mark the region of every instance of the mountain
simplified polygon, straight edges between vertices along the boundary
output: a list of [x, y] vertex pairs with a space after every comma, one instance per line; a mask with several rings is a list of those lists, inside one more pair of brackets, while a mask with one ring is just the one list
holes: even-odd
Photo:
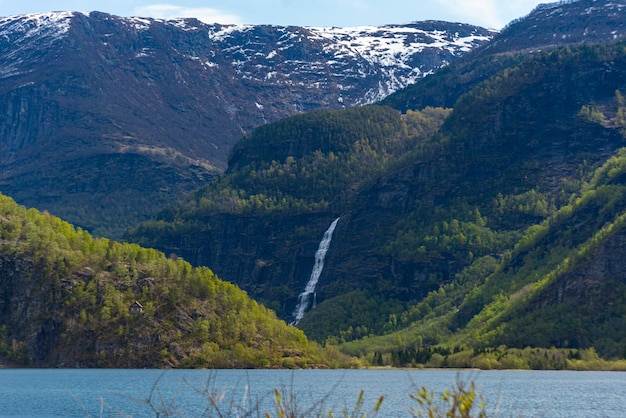
[[626, 10], [626, 4], [620, 1], [610, 2], [599, 0], [567, 0], [552, 3], [540, 4], [526, 16], [510, 22], [490, 43], [480, 50], [476, 55], [499, 54], [522, 51], [527, 52], [550, 49], [566, 45], [589, 44], [621, 41], [626, 39], [626, 25], [623, 15]]
[[383, 103], [398, 109], [419, 109], [426, 106], [453, 107], [457, 99], [479, 83], [519, 61], [529, 53], [552, 49], [562, 46], [619, 42], [626, 39], [626, 22], [624, 18], [624, 10], [626, 6], [622, 1], [611, 2], [595, 0], [567, 0], [552, 3], [540, 4], [526, 16], [517, 19], [511, 22], [489, 42], [473, 50], [452, 65], [426, 79], [387, 98]]
[[[626, 80], [626, 50], [618, 30], [606, 38], [590, 37], [588, 42], [546, 48], [544, 43], [492, 55], [478, 50], [382, 102], [397, 108], [377, 106], [296, 116], [257, 129], [235, 145], [227, 173], [149, 223], [129, 232], [128, 238], [180, 255], [193, 263], [206, 264], [276, 310], [282, 318], [291, 319], [314, 266], [316, 248], [331, 223], [338, 218], [310, 310], [298, 324], [312, 338], [329, 343], [362, 339], [352, 354], [372, 353], [372, 347], [383, 347], [388, 354], [399, 348], [441, 343], [483, 349], [501, 344], [570, 347], [598, 346], [604, 356], [619, 357], [625, 340], [618, 313], [625, 309], [621, 297], [626, 281], [619, 263], [623, 207], [621, 192]], [[607, 22], [621, 1], [578, 1], [538, 7], [529, 18], [545, 13], [547, 30], [559, 22], [558, 33], [595, 33], [594, 28], [571, 19], [570, 12], [592, 4], [593, 22]], [[430, 98], [454, 98], [453, 109], [428, 107]], [[503, 33], [526, 24], [524, 19], [512, 23]], [[431, 93], [425, 97], [411, 95], [425, 89]], [[406, 110], [407, 102], [424, 104]]]
[[232, 145], [255, 127], [293, 114], [324, 108], [343, 108], [373, 102], [431, 73], [493, 37], [494, 32], [474, 26], [433, 21], [380, 27], [326, 28], [208, 25], [193, 19], [161, 20], [138, 18], [122, 18], [98, 12], [88, 13], [61, 12], [0, 18], [0, 190], [23, 204], [47, 210], [91, 231], [114, 237], [223, 172]]

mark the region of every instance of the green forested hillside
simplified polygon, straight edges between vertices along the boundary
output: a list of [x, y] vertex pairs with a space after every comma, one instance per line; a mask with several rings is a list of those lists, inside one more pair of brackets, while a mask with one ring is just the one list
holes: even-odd
[[[612, 158], [584, 179], [579, 192], [572, 195], [569, 202], [541, 223], [529, 227], [513, 247], [497, 257], [487, 256], [478, 260], [456, 276], [453, 281], [432, 292], [423, 300], [401, 315], [392, 317], [386, 327], [399, 330], [385, 336], [345, 344], [343, 348], [347, 352], [372, 358], [375, 362], [399, 365], [434, 362], [441, 366], [484, 367], [555, 368], [576, 367], [576, 360], [596, 361], [595, 352], [608, 359], [622, 359], [626, 357], [626, 337], [624, 320], [626, 312], [626, 263], [623, 256], [626, 236], [626, 149], [620, 149]], [[552, 351], [529, 350], [525, 347], [552, 347]], [[492, 361], [490, 365], [480, 364], [486, 357]], [[591, 347], [596, 350], [592, 353], [579, 351]], [[425, 349], [435, 344], [439, 349]]]
[[[0, 196], [0, 355], [17, 363], [33, 366], [72, 367], [301, 367], [337, 364], [317, 346], [308, 342], [302, 331], [287, 325], [232, 284], [219, 280], [208, 267], [194, 268], [182, 259], [172, 259], [155, 250], [93, 237], [55, 217], [19, 206], [7, 197]], [[143, 313], [132, 314], [129, 307], [137, 301], [143, 306]]]
[[158, 221], [142, 225], [139, 232], [129, 231], [129, 238], [139, 236], [145, 243], [158, 245], [158, 241], [150, 242], [150, 236], [158, 232], [164, 222], [171, 222], [168, 228], [218, 213], [249, 215], [263, 214], [271, 216], [326, 211], [340, 212], [363, 185], [405, 160], [437, 130], [450, 111], [429, 107], [419, 112], [408, 112], [403, 115], [388, 107], [369, 106], [341, 111], [318, 111], [289, 118], [259, 128], [239, 142], [233, 149], [227, 174], [210, 183], [189, 199], [172, 210], [165, 211], [158, 217]]
[[[624, 219], [624, 134], [624, 89], [626, 78], [612, 68], [624, 59], [624, 46], [565, 48], [531, 58], [492, 78], [461, 98], [440, 132], [443, 143], [455, 146], [447, 155], [456, 170], [471, 177], [455, 181], [455, 191], [466, 189], [450, 206], [446, 221], [425, 223], [421, 230], [403, 230], [392, 242], [392, 250], [405, 257], [428, 253], [431, 259], [456, 252], [458, 261], [465, 250], [470, 264], [400, 316], [392, 315], [385, 329], [397, 331], [385, 336], [344, 345], [345, 350], [354, 354], [391, 355], [385, 360], [395, 364], [427, 362], [436, 351], [425, 351], [418, 347], [444, 344], [447, 362], [437, 364], [473, 366], [490, 347], [558, 347], [573, 349], [594, 347], [605, 358], [623, 358], [626, 347], [623, 318], [625, 310], [626, 270], [623, 265]], [[502, 349], [491, 352], [494, 367], [505, 356], [522, 361], [518, 367], [542, 367], [530, 353]], [[494, 152], [478, 167], [474, 164], [484, 146]], [[462, 363], [451, 348], [475, 350]], [[465, 205], [466, 221], [450, 220], [459, 207]], [[556, 355], [539, 351], [541, 356]]]
[[[196, 194], [194, 198], [162, 214], [159, 219], [130, 232], [127, 237], [212, 267], [224, 278], [237, 282], [288, 320], [310, 271], [317, 242], [332, 220], [340, 216], [317, 292], [317, 306], [297, 324], [313, 339], [341, 345], [349, 353], [398, 359], [401, 350], [438, 346], [443, 354], [464, 347], [482, 351], [499, 345], [573, 349], [595, 347], [603, 357], [621, 357], [626, 341], [621, 319], [626, 272], [619, 263], [622, 204], [622, 166], [625, 124], [626, 44], [565, 47], [497, 61], [484, 74], [493, 74], [473, 84], [441, 75], [442, 86], [464, 83], [468, 88], [451, 111], [427, 107], [401, 113], [382, 106], [297, 116], [259, 129], [234, 149], [228, 174]], [[248, 264], [228, 255], [250, 259]]]
[[433, 134], [441, 125], [450, 110], [431, 108], [403, 114], [386, 107], [368, 106], [341, 111], [317, 112], [293, 117], [257, 130], [235, 148], [227, 174], [198, 191], [192, 198], [163, 213], [156, 219], [128, 232], [125, 238], [145, 245], [180, 255], [194, 264], [211, 266], [220, 276], [243, 287], [254, 297], [278, 312], [287, 321], [297, 302], [298, 295], [305, 285], [313, 265], [315, 251], [325, 229], [336, 216], [346, 211], [357, 193], [381, 175], [405, 164], [424, 148]]
[[[579, 192], [585, 176], [613, 155], [624, 143], [622, 128], [623, 99], [620, 90], [626, 86], [626, 74], [619, 69], [625, 58], [623, 45], [560, 49], [535, 55], [485, 81], [461, 98], [440, 130], [414, 163], [381, 177], [375, 185], [359, 194], [351, 208], [349, 224], [343, 228], [354, 230], [353, 234], [344, 233], [333, 253], [329, 267], [339, 282], [357, 284], [373, 295], [387, 296], [390, 320], [382, 329], [386, 332], [402, 327], [394, 311], [393, 298], [411, 306], [439, 287], [455, 284], [459, 274], [482, 281], [494, 267], [484, 257], [498, 260], [514, 248], [528, 227], [540, 223], [568, 203], [573, 193]], [[323, 339], [318, 324], [326, 309], [331, 309], [332, 299], [327, 299], [299, 325], [312, 336]], [[331, 327], [329, 334], [341, 341], [373, 333], [371, 328], [360, 326], [360, 332], [349, 332], [357, 328], [355, 324], [339, 325], [339, 329]], [[472, 291], [475, 284], [464, 286], [464, 292]], [[359, 309], [344, 303], [343, 310]], [[435, 309], [439, 303], [430, 303], [430, 309]], [[385, 255], [392, 261], [383, 264]]]
[[[437, 149], [416, 162], [410, 169], [428, 167], [436, 173], [424, 180], [409, 207], [412, 212], [399, 216], [393, 231], [394, 236], [387, 244], [387, 251], [401, 259], [436, 259], [443, 253], [462, 263], [469, 261], [474, 257], [501, 252], [512, 245], [525, 228], [544, 219], [569, 200], [572, 192], [578, 191], [582, 176], [611, 156], [622, 145], [623, 101], [620, 91], [626, 84], [626, 73], [618, 69], [626, 60], [624, 45], [558, 49], [533, 56], [485, 81], [459, 99], [453, 111], [433, 140]], [[599, 107], [606, 111], [606, 121], [595, 123], [589, 113], [593, 109], [600, 114]], [[426, 207], [419, 199], [427, 195], [434, 203]]]

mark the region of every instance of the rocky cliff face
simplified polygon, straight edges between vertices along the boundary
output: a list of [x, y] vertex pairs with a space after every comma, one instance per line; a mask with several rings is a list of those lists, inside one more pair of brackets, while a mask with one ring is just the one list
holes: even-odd
[[354, 29], [207, 25], [192, 19], [167, 21], [136, 18], [127, 19], [96, 12], [88, 14], [66, 12], [0, 18], [0, 190], [26, 205], [45, 209], [85, 228], [114, 236], [222, 172], [232, 145], [244, 134], [258, 126], [292, 114], [322, 108], [339, 108], [372, 102], [429, 74], [491, 38], [494, 33], [474, 26], [435, 22]]
[[33, 359], [33, 367], [51, 365], [51, 359], [60, 353], [55, 353], [55, 348], [59, 346], [60, 336], [63, 331], [63, 319], [54, 314], [60, 309], [62, 302], [60, 286], [42, 278], [43, 274], [35, 268], [35, 261], [31, 258], [20, 258], [8, 256], [0, 256], [0, 322], [12, 330], [19, 330], [19, 335], [15, 336], [15, 341], [20, 341], [20, 345], [13, 344], [9, 349], [16, 360], [20, 361], [21, 357]]
[[619, 295], [612, 294], [612, 286], [626, 284], [626, 260], [623, 252], [626, 247], [626, 231], [621, 230], [603, 242], [586, 263], [566, 274], [542, 293], [530, 307], [530, 309], [543, 309], [561, 304], [567, 301], [574, 301], [578, 304], [594, 310], [602, 310], [604, 302]]

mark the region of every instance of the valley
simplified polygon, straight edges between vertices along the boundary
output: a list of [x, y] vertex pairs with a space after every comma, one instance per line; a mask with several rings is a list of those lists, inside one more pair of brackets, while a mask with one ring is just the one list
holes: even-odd
[[[118, 212], [139, 211], [132, 224], [128, 218], [114, 227], [127, 245], [93, 237], [79, 224], [76, 230], [46, 212], [22, 209], [8, 200], [0, 213], [4, 264], [0, 318], [8, 352], [11, 339], [22, 345], [14, 354], [46, 366], [71, 361], [54, 351], [95, 339], [99, 343], [85, 352], [81, 365], [120, 366], [120, 358], [136, 348], [135, 364], [169, 364], [174, 367], [351, 367], [376, 366], [576, 369], [623, 369], [626, 352], [626, 270], [623, 265], [626, 203], [626, 99], [626, 1], [580, 0], [542, 5], [425, 77], [417, 59], [425, 28], [438, 22], [385, 27], [385, 42], [370, 38], [382, 28], [364, 31], [261, 27], [198, 27], [189, 22], [125, 21], [98, 15], [98, 25], [131, 25], [137, 33], [156, 34], [182, 30], [180, 36], [209, 31], [212, 42], [225, 42], [233, 36], [261, 52], [219, 46], [225, 57], [202, 64], [212, 70], [230, 63], [233, 76], [264, 88], [269, 97], [280, 97], [272, 107], [256, 95], [249, 112], [240, 112], [244, 92], [231, 89], [225, 110], [238, 125], [238, 139], [221, 144], [221, 164], [202, 151], [205, 147], [163, 130], [160, 145], [143, 146], [137, 137], [111, 137], [96, 144], [103, 149], [125, 143], [133, 152], [86, 153], [68, 177], [77, 191], [103, 202], [97, 192], [116, 189], [109, 202]], [[290, 113], [276, 110], [291, 99], [276, 94], [300, 95], [289, 69], [265, 66], [281, 51], [305, 74], [314, 67], [301, 66], [304, 53], [318, 43], [335, 57], [353, 55], [365, 67], [335, 68], [332, 83], [324, 84], [309, 73], [318, 98]], [[41, 165], [30, 147], [7, 143], [29, 182], [0, 189], [17, 200], [20, 194], [56, 185], [51, 174], [33, 171], [26, 162]], [[147, 340], [120, 343], [135, 320], [122, 308], [136, 300], [151, 308], [142, 336], [159, 323], [158, 361]], [[384, 84], [362, 69], [383, 62], [382, 53], [405, 43], [400, 66], [409, 72], [388, 71]], [[189, 86], [199, 80], [185, 77], [182, 65], [159, 85], [160, 90], [172, 79]], [[200, 108], [182, 101], [174, 127]], [[31, 312], [18, 302], [24, 291], [40, 302]], [[349, 79], [374, 81], [375, 87], [346, 87]], [[475, 28], [454, 38], [478, 41]], [[166, 196], [156, 204], [147, 183]], [[93, 166], [108, 168], [117, 177], [87, 170]], [[170, 96], [159, 96], [158, 106], [171, 107]], [[37, 198], [51, 203], [56, 197], [39, 192]], [[89, 21], [96, 16], [71, 15], [71, 19]], [[274, 46], [298, 38], [282, 51]], [[258, 118], [243, 124], [242, 113]], [[327, 45], [329, 38], [350, 41]], [[139, 209], [153, 203], [151, 214]], [[195, 96], [196, 104], [214, 110]], [[347, 92], [362, 90], [348, 101]], [[443, 42], [433, 36], [428, 44]]]

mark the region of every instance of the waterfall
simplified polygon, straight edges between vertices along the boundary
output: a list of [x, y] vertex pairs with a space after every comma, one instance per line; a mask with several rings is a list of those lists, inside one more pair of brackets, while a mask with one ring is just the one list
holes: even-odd
[[296, 325], [302, 318], [309, 305], [311, 296], [316, 296], [315, 289], [324, 266], [324, 260], [331, 243], [333, 233], [340, 218], [336, 218], [331, 224], [323, 236], [323, 237], [315, 254], [315, 263], [308, 282], [304, 290], [298, 297], [298, 303], [293, 314], [295, 320], [290, 324]]

